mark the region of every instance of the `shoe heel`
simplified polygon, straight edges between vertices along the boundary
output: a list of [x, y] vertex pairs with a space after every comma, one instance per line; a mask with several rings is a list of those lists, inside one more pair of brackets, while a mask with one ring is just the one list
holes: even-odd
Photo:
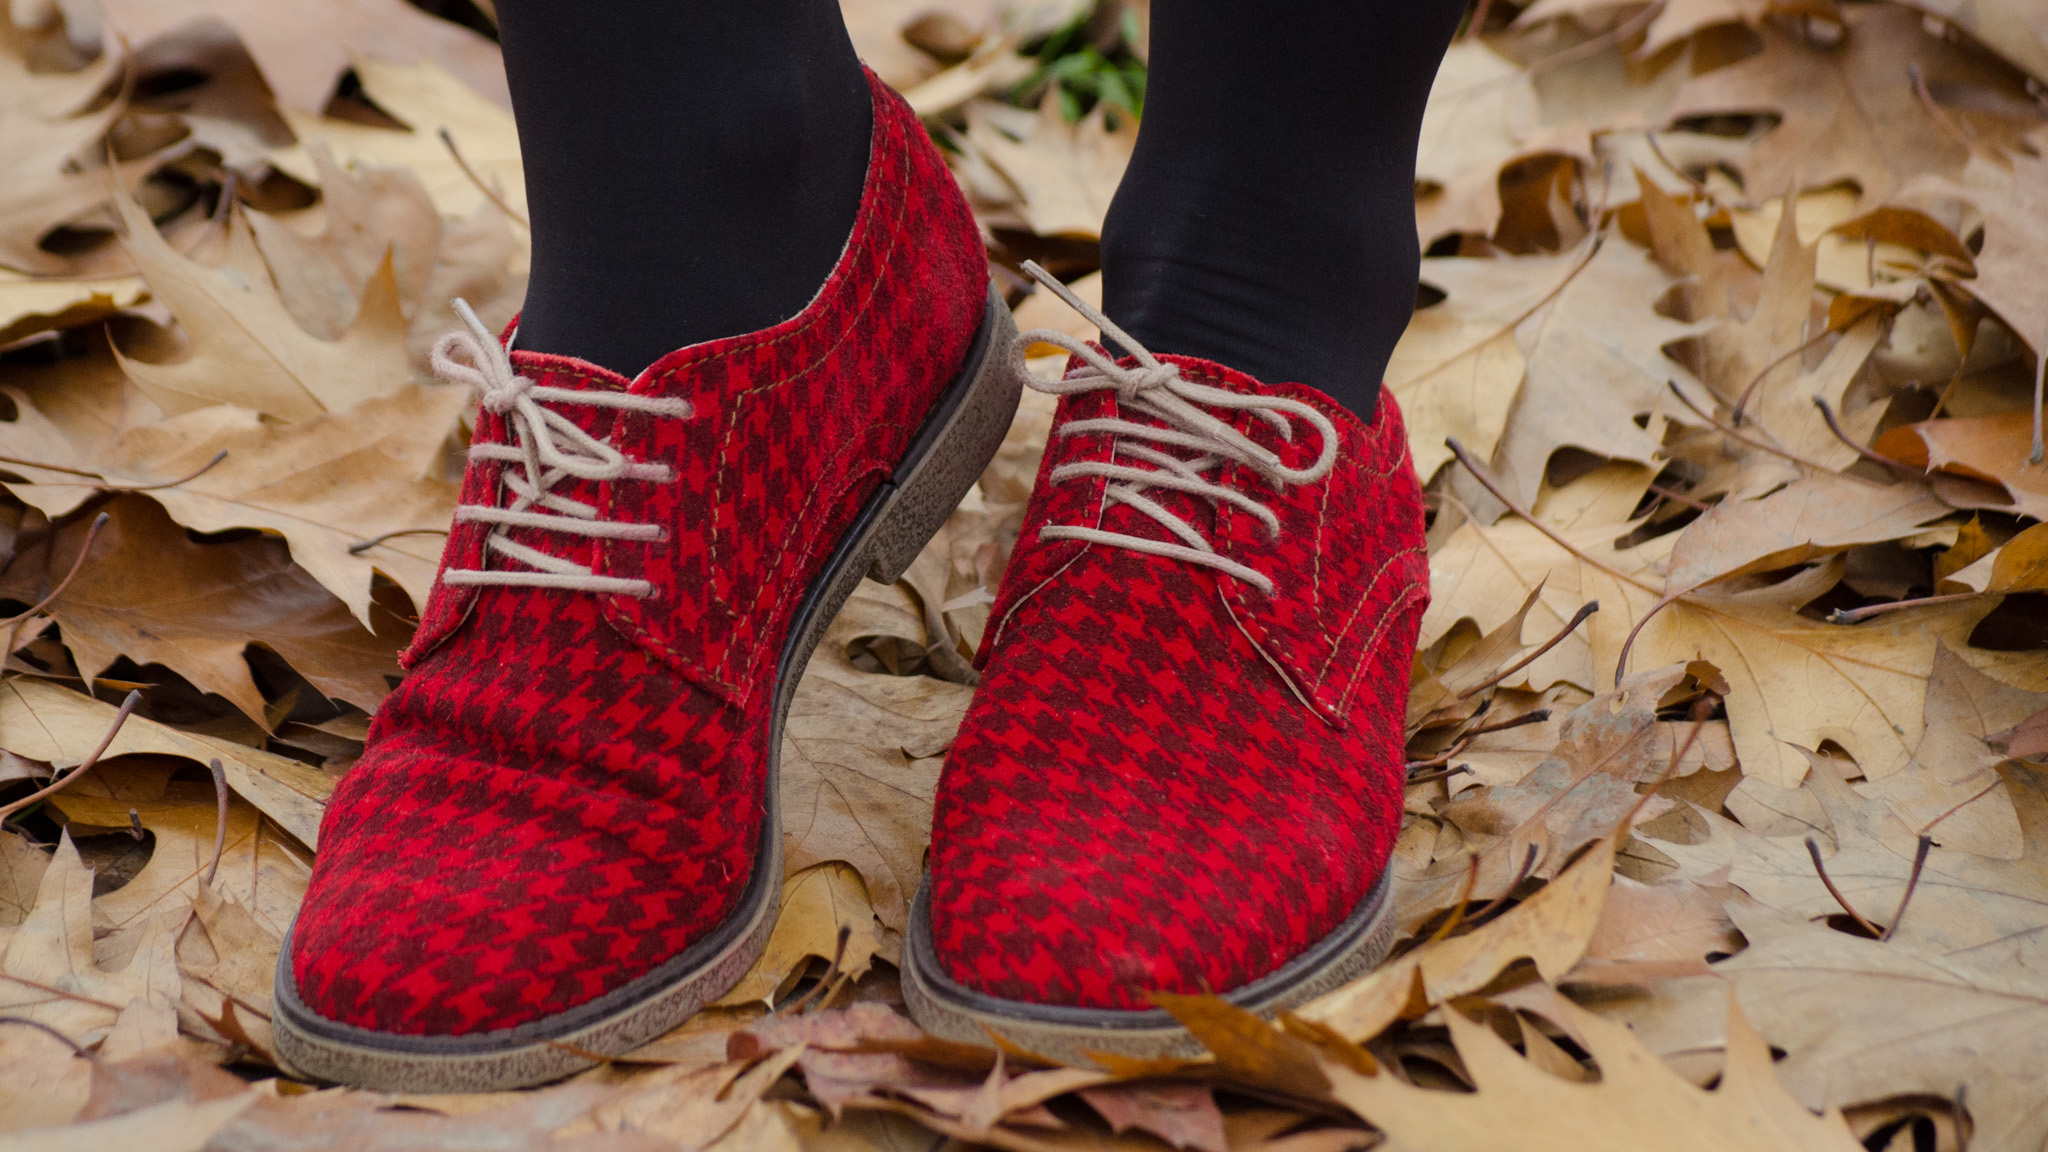
[[1010, 347], [1017, 333], [1013, 317], [992, 284], [981, 338], [965, 371], [973, 373], [956, 408], [937, 430], [933, 441], [895, 481], [897, 488], [874, 531], [868, 576], [884, 584], [896, 581], [944, 524], [999, 449], [1012, 422], [1023, 385], [1009, 367]]

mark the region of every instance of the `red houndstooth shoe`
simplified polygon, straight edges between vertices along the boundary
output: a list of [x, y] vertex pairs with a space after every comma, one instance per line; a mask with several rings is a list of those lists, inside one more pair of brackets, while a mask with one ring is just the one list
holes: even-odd
[[1060, 343], [1075, 354], [1064, 382], [1032, 384], [1062, 397], [1046, 456], [980, 655], [985, 676], [946, 763], [937, 797], [929, 875], [917, 898], [904, 949], [904, 991], [914, 1019], [938, 1037], [986, 1043], [989, 1030], [1047, 1056], [1077, 1061], [1089, 1051], [1189, 1057], [1203, 1050], [1149, 995], [1216, 993], [1261, 1014], [1292, 1007], [1371, 968], [1392, 943], [1389, 859], [1402, 811], [1402, 726], [1414, 641], [1428, 598], [1421, 498], [1395, 402], [1385, 395], [1370, 427], [1313, 388], [1264, 383], [1205, 360], [1149, 354], [1043, 274], [1039, 277], [1136, 357], [1119, 362], [1055, 332], [1029, 332], [1014, 343], [1015, 361], [1032, 342]]
[[377, 713], [366, 754], [342, 781], [323, 822], [317, 868], [277, 968], [275, 1021], [279, 1055], [308, 1076], [385, 1090], [483, 1091], [548, 1081], [658, 1036], [731, 987], [765, 947], [784, 880], [775, 785], [781, 726], [791, 692], [825, 626], [861, 576], [893, 581], [943, 522], [1005, 436], [1020, 385], [1002, 361], [1015, 327], [991, 287], [976, 227], [944, 164], [909, 108], [873, 79], [876, 123], [863, 203], [841, 261], [803, 313], [768, 330], [679, 349], [631, 380], [573, 358], [504, 350], [475, 320], [436, 349], [437, 366], [480, 390], [482, 410], [443, 567], [406, 660], [412, 674]]

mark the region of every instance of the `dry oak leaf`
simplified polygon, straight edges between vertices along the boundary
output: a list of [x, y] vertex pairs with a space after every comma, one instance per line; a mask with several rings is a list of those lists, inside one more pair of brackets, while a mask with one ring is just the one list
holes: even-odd
[[4, 931], [21, 923], [32, 909], [42, 876], [48, 865], [49, 858], [23, 835], [0, 832], [0, 948], [4, 948]]
[[[103, 931], [128, 932], [165, 908], [205, 905], [207, 919], [220, 922], [222, 901], [234, 901], [266, 936], [280, 941], [299, 908], [310, 874], [310, 858], [263, 823], [257, 810], [239, 797], [230, 796], [227, 833], [220, 864], [209, 887], [200, 883], [212, 860], [216, 835], [217, 799], [211, 782], [176, 780], [141, 769], [127, 772], [119, 761], [96, 770], [109, 775], [107, 780], [88, 779], [49, 800], [70, 828], [100, 831], [129, 828], [131, 810], [155, 839], [149, 862], [130, 882], [97, 898], [94, 905]], [[267, 1003], [247, 1005], [267, 1013]], [[265, 945], [274, 956], [277, 944]]]
[[2029, 0], [1903, 0], [1913, 6], [1956, 25], [2043, 84], [2048, 84], [2048, 10]]
[[1878, 438], [1872, 450], [1912, 466], [1963, 476], [2001, 486], [2011, 499], [2011, 511], [2038, 518], [2048, 518], [2048, 467], [2030, 463], [2033, 422], [2032, 412], [2022, 409], [1993, 415], [1930, 420], [1892, 428]]
[[942, 752], [951, 744], [973, 689], [924, 676], [895, 676], [860, 671], [845, 656], [850, 642], [872, 631], [868, 598], [855, 597], [828, 629], [806, 670], [790, 708], [781, 760], [782, 822], [788, 873], [792, 875], [821, 862], [842, 860], [858, 870], [881, 924], [900, 933], [907, 922], [909, 901], [920, 879]]
[[1652, 307], [1676, 282], [1649, 254], [1618, 237], [1594, 237], [1597, 248], [1552, 298], [1517, 328], [1517, 338], [1527, 361], [1526, 375], [1493, 458], [1508, 492], [1526, 501], [1535, 497], [1550, 456], [1561, 447], [1575, 447], [1599, 456], [1648, 464], [1660, 458], [1657, 436], [1637, 423], [1637, 418], [1668, 406], [1666, 384], [1676, 382], [1697, 399], [1703, 398], [1689, 371], [1662, 353], [1663, 347], [1707, 331], [1711, 325], [1682, 323], [1659, 315]]
[[1885, 486], [1826, 472], [1798, 480], [1759, 499], [1730, 499], [1719, 502], [1683, 529], [1669, 556], [1667, 578], [1670, 588], [1692, 588], [1733, 577], [1789, 567], [1856, 546], [1897, 540], [1911, 535], [1926, 523], [1950, 514], [1951, 509], [1918, 483]]
[[1782, 195], [1796, 182], [1815, 188], [1847, 179], [1859, 187], [1866, 203], [1880, 203], [1917, 175], [1958, 173], [1970, 153], [1951, 127], [1936, 119], [1908, 79], [1908, 68], [1917, 67], [1932, 91], [1974, 83], [1982, 63], [1972, 52], [1926, 33], [1919, 12], [1897, 5], [1852, 5], [1842, 11], [1845, 30], [1839, 44], [1827, 45], [1806, 39], [1792, 28], [1767, 23], [1756, 30], [1765, 45], [1760, 53], [1687, 82], [1668, 114], [1674, 119], [1746, 113], [1775, 113], [1781, 120], [1735, 162], [1746, 192], [1753, 200]]
[[72, 1122], [89, 1097], [93, 1063], [88, 1057], [78, 1056], [68, 1044], [38, 1029], [14, 1025], [0, 1026], [0, 1134], [57, 1126]]
[[1501, 168], [1518, 155], [1539, 128], [1539, 100], [1529, 71], [1500, 55], [1476, 36], [1457, 40], [1444, 54], [1426, 104], [1417, 144], [1418, 231], [1423, 246], [1446, 234], [1463, 233], [1486, 236], [1495, 232], [1503, 212], [1498, 179]]
[[[49, 607], [84, 678], [95, 679], [120, 656], [173, 669], [203, 691], [221, 694], [256, 722], [264, 722], [266, 702], [251, 675], [244, 651], [254, 643], [276, 652], [321, 692], [372, 712], [401, 673], [394, 657], [411, 631], [393, 612], [377, 611], [381, 636], [364, 629], [340, 601], [292, 562], [286, 543], [264, 536], [222, 544], [195, 544], [158, 504], [140, 495], [123, 495], [101, 506], [110, 518], [78, 574]], [[46, 593], [48, 580], [70, 570], [90, 528], [80, 517], [57, 530], [54, 548], [39, 546], [0, 574], [0, 595], [32, 603]]]
[[453, 23], [432, 17], [398, 0], [136, 0], [99, 0], [109, 28], [130, 43], [140, 45], [197, 19], [212, 18], [224, 21], [238, 33], [281, 103], [290, 109], [314, 113], [327, 105], [344, 73], [368, 59], [410, 64], [423, 58], [436, 61], [500, 103], [509, 103], [499, 53], [490, 39]]
[[1579, 963], [1563, 978], [1566, 983], [1637, 983], [1674, 976], [1711, 975], [1707, 957], [1737, 952], [1743, 945], [1723, 905], [1728, 886], [1699, 883], [1679, 877], [1648, 885], [1617, 874], [1606, 896], [1598, 924]]
[[94, 958], [92, 876], [66, 833], [41, 879], [34, 909], [7, 939], [4, 958], [0, 958], [0, 1013], [30, 1019], [57, 1029], [82, 1045], [92, 1043], [111, 1031], [122, 1009], [135, 1001], [166, 1007], [176, 1004], [180, 986], [175, 957], [176, 940], [190, 915], [189, 905], [165, 906], [148, 918], [135, 948], [122, 967], [108, 972]]
[[1787, 1052], [1777, 1071], [1788, 1089], [1807, 1106], [1828, 1108], [1911, 1092], [1952, 1099], [1966, 1088], [1966, 1108], [1973, 1121], [1971, 1148], [2036, 1150], [2048, 1139], [2048, 981], [2041, 972], [1981, 963], [1979, 957], [1933, 952], [1897, 938], [1880, 943], [1735, 901], [1729, 909], [1750, 947], [1718, 966], [1772, 1045]]
[[1428, 1008], [1482, 989], [1513, 962], [1528, 957], [1547, 980], [1558, 980], [1582, 958], [1599, 922], [1611, 879], [1616, 847], [1614, 836], [1603, 838], [1543, 888], [1496, 919], [1467, 934], [1430, 941], [1364, 977], [1304, 1005], [1298, 1014], [1304, 1019], [1327, 1026], [1346, 1038], [1363, 1043], [1403, 1017], [1421, 1016]]
[[[778, 916], [765, 950], [743, 977], [712, 1006], [734, 1006], [765, 1002], [771, 1007], [785, 986], [792, 985], [814, 956], [829, 962], [838, 959], [839, 971], [854, 981], [866, 974], [882, 944], [873, 909], [858, 871], [842, 861], [828, 861], [787, 876]], [[847, 934], [843, 948], [839, 945], [842, 930]]]
[[750, 1067], [742, 1060], [703, 1068], [669, 1067], [636, 1079], [622, 1092], [592, 1109], [591, 1118], [601, 1132], [635, 1132], [670, 1141], [679, 1152], [692, 1152], [712, 1146], [735, 1127], [788, 1070], [807, 1052], [801, 1044], [778, 1051]]
[[1423, 261], [1420, 281], [1446, 293], [1443, 301], [1416, 310], [1393, 353], [1386, 371], [1386, 384], [1400, 402], [1418, 475], [1427, 478], [1451, 458], [1444, 439], [1453, 435], [1483, 458], [1491, 456], [1508, 420], [1508, 412], [1522, 383], [1526, 362], [1516, 331], [1583, 264], [1583, 253], [1554, 256], [1505, 257], [1494, 259], [1434, 258]]
[[[223, 404], [127, 431], [113, 447], [110, 461], [91, 465], [110, 479], [143, 484], [164, 483], [192, 475], [224, 450], [226, 457], [194, 478], [148, 492], [179, 524], [204, 533], [251, 527], [279, 535], [291, 546], [292, 559], [344, 603], [367, 628], [380, 626], [373, 605], [373, 575], [381, 573], [399, 585], [415, 606], [426, 602], [460, 485], [440, 478], [441, 453], [470, 401], [467, 389], [409, 384], [389, 396], [287, 426], [266, 421], [253, 411]], [[97, 489], [93, 482], [42, 472], [36, 484], [9, 484], [10, 492], [54, 518], [74, 510]], [[352, 545], [399, 532], [356, 555]], [[4, 442], [12, 446], [20, 436], [10, 428]]]
[[1077, 1094], [1110, 1124], [1116, 1134], [1135, 1129], [1158, 1137], [1176, 1150], [1193, 1149], [1197, 1152], [1228, 1152], [1223, 1114], [1216, 1104], [1212, 1088], [1208, 1084], [1167, 1082], [1161, 1083], [1114, 1084], [1083, 1088]]
[[[2017, 860], [1996, 860], [1936, 847], [1927, 858], [1915, 896], [1894, 929], [1892, 943], [1988, 968], [2032, 973], [2035, 980], [2048, 978], [2048, 910], [2040, 894], [2048, 890], [2048, 780], [2039, 772], [2007, 766], [2000, 770], [2026, 840], [2025, 854]], [[1880, 927], [1890, 927], [1910, 875], [1917, 831], [1900, 821], [1881, 797], [1860, 796], [1817, 766], [1805, 787], [1817, 797], [1834, 850], [1825, 857], [1829, 876], [1847, 901]], [[1802, 918], [1826, 917], [1842, 910], [1816, 874], [1802, 836], [1765, 837], [1715, 814], [1702, 813], [1711, 835], [1695, 845], [1655, 840], [1652, 845], [1679, 863], [1679, 877], [1703, 879], [1726, 872], [1727, 881], [1768, 907]]]
[[[526, 194], [517, 135], [510, 112], [431, 60], [414, 64], [359, 58], [354, 65], [368, 99], [408, 128], [380, 127], [283, 108], [284, 116], [302, 145], [272, 153], [269, 162], [305, 183], [318, 183], [320, 173], [307, 148], [323, 142], [340, 163], [361, 168], [410, 169], [421, 181], [444, 217], [468, 218], [496, 198], [521, 219], [527, 218]], [[440, 136], [445, 129], [477, 178], [463, 171]]]
[[1945, 645], [1937, 647], [1923, 711], [1923, 733], [1909, 767], [1858, 786], [1859, 793], [1883, 797], [1900, 820], [1917, 829], [1939, 820], [1938, 835], [1943, 848], [2003, 859], [2016, 859], [2024, 854], [2024, 840], [2012, 798], [1997, 783], [1996, 765], [2005, 758], [1988, 743], [1992, 734], [2012, 728], [2048, 703], [2048, 694], [2015, 688], [1976, 670]]
[[[2004, 157], [2010, 172], [1992, 163], [1974, 163], [1965, 170], [1962, 187], [1947, 186], [1972, 202], [1983, 214], [1983, 246], [1975, 258], [1977, 277], [1960, 284], [1995, 313], [2038, 354], [2048, 343], [2048, 289], [2038, 272], [2048, 258], [2048, 158], [2015, 151]], [[2048, 131], [2037, 130], [2027, 139], [2037, 150], [2048, 141]]]
[[[1680, 661], [1705, 660], [1722, 670], [1732, 688], [1725, 701], [1737, 757], [1746, 773], [1780, 787], [1792, 787], [1807, 773], [1807, 759], [1792, 745], [1812, 749], [1828, 738], [1842, 744], [1875, 777], [1907, 764], [1921, 733], [1921, 706], [1937, 640], [1960, 650], [1989, 606], [1978, 600], [1889, 613], [1852, 627], [1819, 623], [1796, 613], [1839, 580], [1839, 566], [1825, 564], [1780, 583], [1748, 592], [1701, 590], [1671, 604], [1646, 623], [1631, 653], [1632, 667], [1656, 667]], [[1544, 589], [1531, 620], [1555, 629], [1585, 600], [1599, 599], [1603, 609], [1581, 626], [1585, 647], [1572, 649], [1586, 663], [1563, 674], [1585, 687], [1612, 683], [1622, 642], [1664, 591], [1654, 567], [1667, 556], [1674, 538], [1665, 535], [1632, 550], [1612, 547], [1625, 524], [1569, 529], [1560, 533], [1600, 567], [1570, 553], [1516, 516], [1490, 526], [1466, 523], [1432, 556], [1433, 602], [1424, 620], [1422, 643], [1430, 643], [1463, 616], [1485, 629], [1495, 627], [1535, 587]], [[1971, 658], [1983, 670], [2028, 688], [2048, 686], [2048, 671], [2030, 654], [1981, 652]]]
[[1021, 194], [1024, 217], [1038, 235], [1098, 238], [1106, 211], [1130, 159], [1138, 125], [1126, 114], [1113, 129], [1107, 122], [1109, 105], [1099, 104], [1075, 124], [1067, 124], [1055, 89], [1043, 99], [1029, 136], [1019, 142], [1005, 133], [975, 104], [968, 105], [968, 139]]
[[[1514, 785], [1488, 787], [1460, 794], [1443, 809], [1442, 817], [1463, 832], [1465, 845], [1479, 856], [1480, 867], [1469, 896], [1489, 900], [1510, 891], [1529, 860], [1529, 876], [1549, 876], [1582, 846], [1609, 834], [1626, 815], [1636, 823], [1659, 816], [1673, 805], [1662, 797], [1645, 800], [1636, 792], [1637, 781], [1661, 768], [1654, 759], [1670, 750], [1658, 737], [1656, 714], [1662, 700], [1687, 677], [1688, 667], [1680, 664], [1634, 676], [1613, 692], [1595, 697], [1568, 715], [1553, 753]], [[1455, 898], [1468, 877], [1468, 860], [1454, 855], [1421, 877], [1408, 878], [1403, 890], [1403, 926], [1411, 926]]]
[[915, 1024], [879, 1002], [859, 1002], [846, 1009], [766, 1017], [733, 1034], [728, 1049], [736, 1058], [751, 1059], [770, 1051], [799, 1052], [795, 1064], [803, 1074], [809, 1094], [836, 1116], [849, 1101], [871, 1095], [879, 1087], [895, 1089], [932, 1084], [949, 1084], [958, 1079], [931, 1071], [892, 1051], [857, 1051], [864, 1041], [906, 1042], [919, 1040], [925, 1035]]
[[59, 331], [95, 321], [142, 302], [147, 292], [140, 278], [130, 276], [83, 279], [59, 279], [24, 275], [0, 267], [0, 346], [46, 331]]
[[1452, 1010], [1443, 1013], [1457, 1051], [1476, 1088], [1475, 1095], [1453, 1095], [1409, 1085], [1388, 1072], [1367, 1078], [1342, 1067], [1331, 1071], [1337, 1099], [1387, 1134], [1387, 1152], [1492, 1152], [1503, 1147], [1536, 1152], [1634, 1152], [1645, 1147], [1678, 1152], [1851, 1152], [1861, 1148], [1837, 1109], [1818, 1117], [1807, 1110], [1774, 1077], [1770, 1052], [1731, 996], [1728, 1009], [1728, 1059], [1718, 1087], [1710, 1092], [1696, 1088], [1651, 1054], [1626, 1026], [1601, 1019], [1560, 1000], [1557, 1009], [1573, 1018], [1561, 1022], [1581, 1038], [1600, 1070], [1600, 1080], [1589, 1083], [1560, 1078], [1517, 1054], [1489, 1027]]
[[352, 173], [336, 164], [324, 144], [309, 149], [318, 174], [325, 226], [319, 235], [308, 235], [278, 218], [257, 211], [247, 217], [285, 308], [304, 330], [329, 341], [341, 339], [359, 314], [363, 297], [389, 251], [401, 309], [410, 316], [419, 308], [443, 238], [443, 223], [435, 204], [417, 176], [407, 169], [368, 168]]
[[[300, 762], [225, 740], [175, 729], [140, 716], [131, 716], [106, 751], [107, 758], [136, 753], [158, 753], [203, 763], [219, 757], [231, 789], [309, 847], [316, 847], [320, 819], [334, 779]], [[0, 748], [65, 768], [79, 763], [103, 740], [117, 709], [98, 700], [39, 679], [15, 678], [0, 682]], [[208, 816], [207, 851], [211, 850], [211, 820]], [[128, 826], [124, 807], [116, 826]]]
[[130, 197], [118, 199], [128, 246], [154, 296], [176, 316], [192, 343], [191, 356], [174, 364], [156, 364], [122, 356], [121, 365], [150, 398], [172, 416], [219, 404], [237, 405], [288, 423], [348, 408], [403, 387], [411, 376], [405, 352], [406, 321], [400, 311], [397, 283], [388, 269], [374, 275], [352, 324], [338, 341], [323, 340], [298, 325], [279, 296], [247, 220], [237, 207], [228, 220], [228, 259], [220, 268], [208, 268], [173, 249]]
[[33, 70], [26, 56], [27, 35], [5, 19], [0, 19], [0, 157], [4, 157], [5, 180], [0, 180], [0, 265], [31, 273], [63, 273], [71, 262], [39, 246], [49, 232], [105, 203], [111, 183], [98, 142], [127, 110], [118, 99], [91, 111], [84, 110], [121, 69], [120, 53], [110, 52], [95, 65], [70, 74]]

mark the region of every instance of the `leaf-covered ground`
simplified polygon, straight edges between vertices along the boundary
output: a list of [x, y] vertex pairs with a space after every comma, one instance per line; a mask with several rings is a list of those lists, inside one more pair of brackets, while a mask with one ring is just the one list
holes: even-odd
[[[2048, 1143], [2048, 475], [2041, 455], [2041, 365], [2048, 332], [2048, 7], [2034, 0], [1553, 0], [1481, 2], [1444, 63], [1423, 129], [1416, 202], [1425, 291], [1390, 371], [1432, 499], [1433, 595], [1409, 701], [1410, 786], [1395, 866], [1403, 940], [1385, 968], [1271, 1025], [1204, 997], [1171, 1002], [1214, 1059], [1059, 1068], [1019, 1050], [928, 1042], [902, 1014], [894, 970], [939, 766], [972, 689], [971, 655], [1016, 532], [1051, 413], [1032, 397], [982, 482], [898, 585], [864, 585], [831, 630], [795, 700], [785, 756], [785, 907], [765, 956], [722, 1003], [639, 1051], [543, 1091], [397, 1098], [297, 1083], [272, 1062], [270, 971], [309, 874], [323, 801], [354, 760], [428, 586], [453, 503], [470, 401], [424, 371], [455, 295], [498, 324], [518, 308], [527, 250], [519, 159], [486, 4], [340, 0], [17, 0], [0, 24], [0, 656], [0, 1142], [11, 1148], [899, 1149], [956, 1142], [1038, 1150], [1913, 1149], [2036, 1152]], [[1142, 112], [1146, 5], [1024, 0], [844, 0], [861, 53], [925, 115], [986, 227], [992, 261], [1027, 326], [1073, 322], [1013, 272], [1028, 257], [1094, 294], [1095, 237]]]

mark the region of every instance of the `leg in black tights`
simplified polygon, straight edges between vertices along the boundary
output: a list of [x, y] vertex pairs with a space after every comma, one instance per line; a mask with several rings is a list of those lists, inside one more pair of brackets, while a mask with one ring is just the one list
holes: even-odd
[[498, 0], [502, 42], [523, 152], [534, 244], [532, 274], [518, 339], [521, 348], [577, 356], [631, 376], [678, 346], [769, 327], [801, 311], [836, 264], [857, 213], [867, 162], [872, 111], [868, 88], [834, 0]]
[[1103, 242], [1105, 312], [1152, 350], [1210, 358], [1265, 380], [1308, 383], [1370, 420], [1387, 360], [1412, 311], [1419, 260], [1413, 213], [1413, 165], [1421, 116], [1435, 72], [1465, 4], [1456, 0], [1154, 0], [1146, 106], [1135, 154], [1109, 212]]

